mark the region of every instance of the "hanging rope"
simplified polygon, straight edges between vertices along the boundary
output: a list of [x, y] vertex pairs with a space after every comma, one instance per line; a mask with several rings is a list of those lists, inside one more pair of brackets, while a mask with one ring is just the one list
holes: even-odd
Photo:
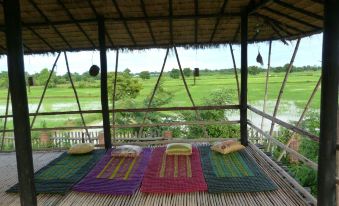
[[[277, 99], [273, 114], [273, 117], [276, 117], [280, 104], [281, 98], [284, 91], [285, 86], [290, 73], [293, 66], [294, 61], [298, 50], [301, 39], [302, 38], [298, 38], [293, 54], [291, 60], [289, 64], [289, 66], [286, 71], [285, 76], [280, 89]], [[272, 121], [270, 130], [269, 134], [271, 137], [274, 129], [275, 123]], [[270, 149], [271, 141], [269, 141], [268, 147], [268, 151]]]
[[0, 151], [4, 150], [3, 149], [5, 136], [6, 133], [7, 119], [9, 107], [10, 93], [10, 89], [8, 88], [6, 103], [5, 117], [3, 129], [2, 139], [1, 143], [1, 147]]
[[59, 52], [52, 67], [52, 70], [51, 70], [48, 78], [45, 84], [43, 92], [41, 98], [40, 98], [38, 106], [36, 111], [33, 117], [31, 124], [31, 129], [33, 128], [36, 118], [38, 114], [44, 98], [49, 83], [53, 73], [56, 67], [56, 65], [60, 56], [61, 52]]
[[117, 48], [116, 53], [116, 61], [114, 77], [113, 84], [113, 88], [112, 105], [112, 127], [113, 141], [115, 144], [115, 111], [114, 113], [115, 108], [115, 104], [116, 88], [117, 77], [118, 69], [118, 63], [119, 55], [119, 51]]
[[238, 76], [236, 64], [235, 60], [234, 53], [232, 46], [232, 44], [229, 44], [230, 48], [230, 50], [232, 58], [234, 71], [236, 80], [237, 89], [238, 99], [239, 104], [240, 102], [240, 89]]
[[66, 65], [68, 77], [69, 77], [72, 88], [73, 89], [77, 104], [78, 108], [81, 118], [82, 122], [86, 132], [89, 142], [91, 142], [91, 139], [89, 134], [88, 129], [84, 120], [84, 119], [81, 108], [78, 95], [72, 79], [69, 67], [67, 56], [66, 52], [64, 52], [64, 54]]
[[[306, 104], [304, 109], [296, 125], [296, 127], [299, 127], [303, 120], [305, 115], [307, 112], [311, 103], [321, 84], [321, 81], [322, 77], [321, 75], [313, 91], [312, 92], [310, 97], [307, 103]], [[297, 133], [293, 132], [290, 138], [286, 144], [286, 145], [288, 148], [292, 141], [295, 136], [295, 134]], [[277, 160], [278, 161], [280, 161], [282, 157], [286, 154], [286, 150], [283, 149], [282, 153], [280, 155]]]
[[[161, 71], [158, 78], [155, 86], [152, 92], [152, 94], [150, 100], [149, 100], [147, 108], [149, 109], [151, 106], [153, 99], [155, 95], [155, 93], [159, 85], [166, 63], [169, 51], [169, 48], [167, 48], [165, 56], [161, 70]], [[139, 130], [138, 137], [140, 139], [142, 137], [144, 125], [147, 117], [148, 111], [149, 110], [147, 110], [144, 115], [144, 117], [141, 125], [142, 125]]]
[[[202, 120], [202, 119], [197, 109], [194, 107], [197, 107], [196, 106], [190, 92], [184, 75], [181, 65], [180, 61], [176, 47], [175, 45], [174, 48], [174, 49], [176, 57], [180, 72], [182, 78], [187, 94], [188, 95], [193, 107], [196, 109], [194, 109], [194, 110], [196, 114], [196, 118], [200, 120]], [[203, 127], [204, 135], [205, 139], [206, 137], [210, 138], [208, 134], [205, 126], [201, 126]]]
[[[272, 41], [270, 41], [269, 44], [269, 49], [268, 60], [268, 64], [266, 74], [265, 91], [264, 96], [263, 111], [265, 114], [266, 110], [266, 105], [268, 93], [268, 87], [269, 79], [270, 69], [271, 55], [271, 51]], [[261, 130], [263, 130], [264, 121], [264, 117], [262, 117], [261, 124]]]

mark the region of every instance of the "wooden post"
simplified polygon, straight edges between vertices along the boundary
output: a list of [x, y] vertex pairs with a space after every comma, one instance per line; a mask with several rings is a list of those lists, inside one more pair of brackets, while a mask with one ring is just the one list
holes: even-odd
[[338, 87], [339, 65], [339, 26], [338, 22], [339, 16], [339, 0], [324, 0], [324, 23], [323, 42], [322, 65], [322, 75], [321, 98], [320, 123], [320, 138], [319, 149], [318, 172], [318, 205], [324, 206], [335, 205], [336, 203], [336, 153], [337, 123], [338, 97]]
[[248, 44], [247, 40], [248, 36], [248, 16], [247, 12], [244, 12], [241, 16], [241, 84], [240, 105], [240, 127], [241, 139], [241, 143], [246, 146], [248, 145], [247, 121], [247, 85], [248, 69], [247, 48]]
[[111, 148], [112, 144], [111, 143], [111, 134], [110, 127], [109, 114], [108, 101], [107, 80], [107, 59], [106, 55], [105, 34], [105, 24], [103, 16], [99, 16], [98, 19], [98, 34], [100, 50], [100, 54], [101, 74], [101, 100], [102, 110], [103, 126], [104, 130], [105, 148], [107, 149]]
[[6, 28], [7, 59], [8, 65], [9, 88], [10, 88], [12, 106], [14, 130], [16, 153], [19, 185], [21, 205], [26, 206], [38, 205], [37, 204], [34, 182], [34, 174], [32, 153], [31, 140], [31, 133], [30, 129], [28, 105], [24, 69], [23, 47], [21, 29], [20, 0], [4, 0], [4, 13]]

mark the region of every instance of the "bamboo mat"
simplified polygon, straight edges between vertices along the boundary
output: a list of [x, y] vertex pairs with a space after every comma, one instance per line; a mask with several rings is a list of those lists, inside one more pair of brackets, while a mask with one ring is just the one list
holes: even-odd
[[[45, 195], [47, 194], [38, 195], [38, 204], [46, 206], [58, 205], [59, 206], [82, 205], [82, 206], [99, 205], [105, 206], [109, 205], [130, 206], [145, 205], [164, 206], [177, 205], [188, 206], [203, 205], [207, 206], [222, 205], [246, 205], [250, 206], [255, 205], [273, 205], [277, 206], [294, 205], [308, 205], [305, 200], [299, 194], [290, 184], [286, 179], [282, 177], [272, 168], [267, 163], [256, 151], [248, 147], [246, 149], [258, 163], [259, 167], [277, 184], [278, 190], [266, 192], [248, 193], [230, 193], [210, 194], [206, 192], [198, 192], [178, 194], [146, 194], [142, 193], [138, 190], [133, 196], [123, 196], [101, 195], [89, 193], [85, 193], [71, 192], [64, 196], [56, 195]], [[19, 195], [5, 194], [5, 189], [17, 181], [16, 164], [15, 153], [6, 154], [0, 153], [0, 205], [13, 206], [20, 205]], [[42, 167], [62, 153], [50, 152], [44, 153], [35, 153], [33, 158], [36, 170]]]

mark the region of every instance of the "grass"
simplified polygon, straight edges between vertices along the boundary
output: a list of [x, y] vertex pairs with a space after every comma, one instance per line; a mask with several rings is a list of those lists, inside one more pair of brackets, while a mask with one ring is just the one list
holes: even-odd
[[[232, 103], [237, 104], [236, 82], [233, 74], [217, 74], [219, 75], [201, 76], [197, 78], [196, 85], [193, 85], [193, 76], [186, 79], [193, 98], [195, 101], [196, 105], [203, 105], [205, 100], [213, 91], [224, 88], [232, 89], [233, 97]], [[306, 103], [320, 76], [320, 71], [309, 71], [305, 72], [299, 72], [291, 73], [290, 75], [283, 94], [281, 103], [294, 102], [299, 108], [303, 108]], [[58, 111], [77, 110], [76, 102], [73, 91], [69, 85], [62, 85], [55, 88], [48, 88], [46, 94], [41, 111], [49, 112], [50, 111]], [[169, 104], [163, 106], [191, 106], [189, 99], [181, 79], [174, 79], [164, 76], [163, 86], [174, 93], [173, 99]], [[264, 97], [265, 81], [265, 73], [261, 73], [257, 75], [249, 75], [248, 84], [248, 98], [249, 104], [261, 105]], [[101, 109], [100, 98], [100, 88], [77, 88], [77, 92], [79, 96], [82, 109]], [[81, 125], [80, 115], [59, 116], [50, 117], [38, 117], [36, 123], [36, 127], [41, 127], [41, 121], [47, 121], [47, 127], [70, 126]], [[277, 97], [285, 74], [283, 73], [272, 73], [269, 80], [269, 84], [268, 99], [275, 103]], [[143, 88], [136, 100], [137, 107], [143, 107], [143, 101], [153, 90], [157, 77], [152, 77], [148, 80], [139, 80], [143, 83]], [[44, 87], [32, 87], [28, 95], [30, 107], [30, 111], [34, 112], [38, 103]], [[87, 124], [100, 121], [102, 116], [99, 114], [86, 114], [85, 119]], [[0, 89], [0, 107], [4, 113], [7, 89]], [[318, 92], [315, 97], [311, 106], [312, 109], [318, 109], [320, 105], [320, 92]], [[116, 108], [124, 108], [126, 107], [118, 102]], [[10, 119], [8, 127], [12, 128], [12, 123]]]

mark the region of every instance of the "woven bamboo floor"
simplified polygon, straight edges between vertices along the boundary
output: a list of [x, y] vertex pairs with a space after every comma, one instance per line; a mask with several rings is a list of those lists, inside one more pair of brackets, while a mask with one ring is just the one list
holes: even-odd
[[[291, 185], [286, 179], [278, 174], [258, 152], [252, 148], [248, 147], [247, 151], [251, 153], [265, 173], [279, 186], [278, 190], [269, 192], [249, 193], [233, 193], [211, 194], [205, 192], [201, 192], [181, 194], [170, 194], [164, 195], [144, 194], [139, 191], [134, 196], [119, 196], [101, 195], [86, 193], [71, 192], [64, 196], [43, 194], [37, 196], [38, 201], [38, 205], [50, 206], [55, 205], [61, 206], [76, 205], [104, 205], [117, 205], [122, 206], [147, 205], [161, 206], [172, 205], [189, 206], [202, 205], [206, 206], [225, 205], [273, 205], [277, 206], [294, 205], [308, 205], [306, 200]], [[16, 163], [15, 153], [0, 153], [0, 205], [9, 206], [13, 206], [20, 205], [19, 195], [15, 194], [8, 194], [4, 191], [17, 182]], [[61, 152], [35, 152], [33, 156], [35, 169], [36, 171], [58, 156]]]

